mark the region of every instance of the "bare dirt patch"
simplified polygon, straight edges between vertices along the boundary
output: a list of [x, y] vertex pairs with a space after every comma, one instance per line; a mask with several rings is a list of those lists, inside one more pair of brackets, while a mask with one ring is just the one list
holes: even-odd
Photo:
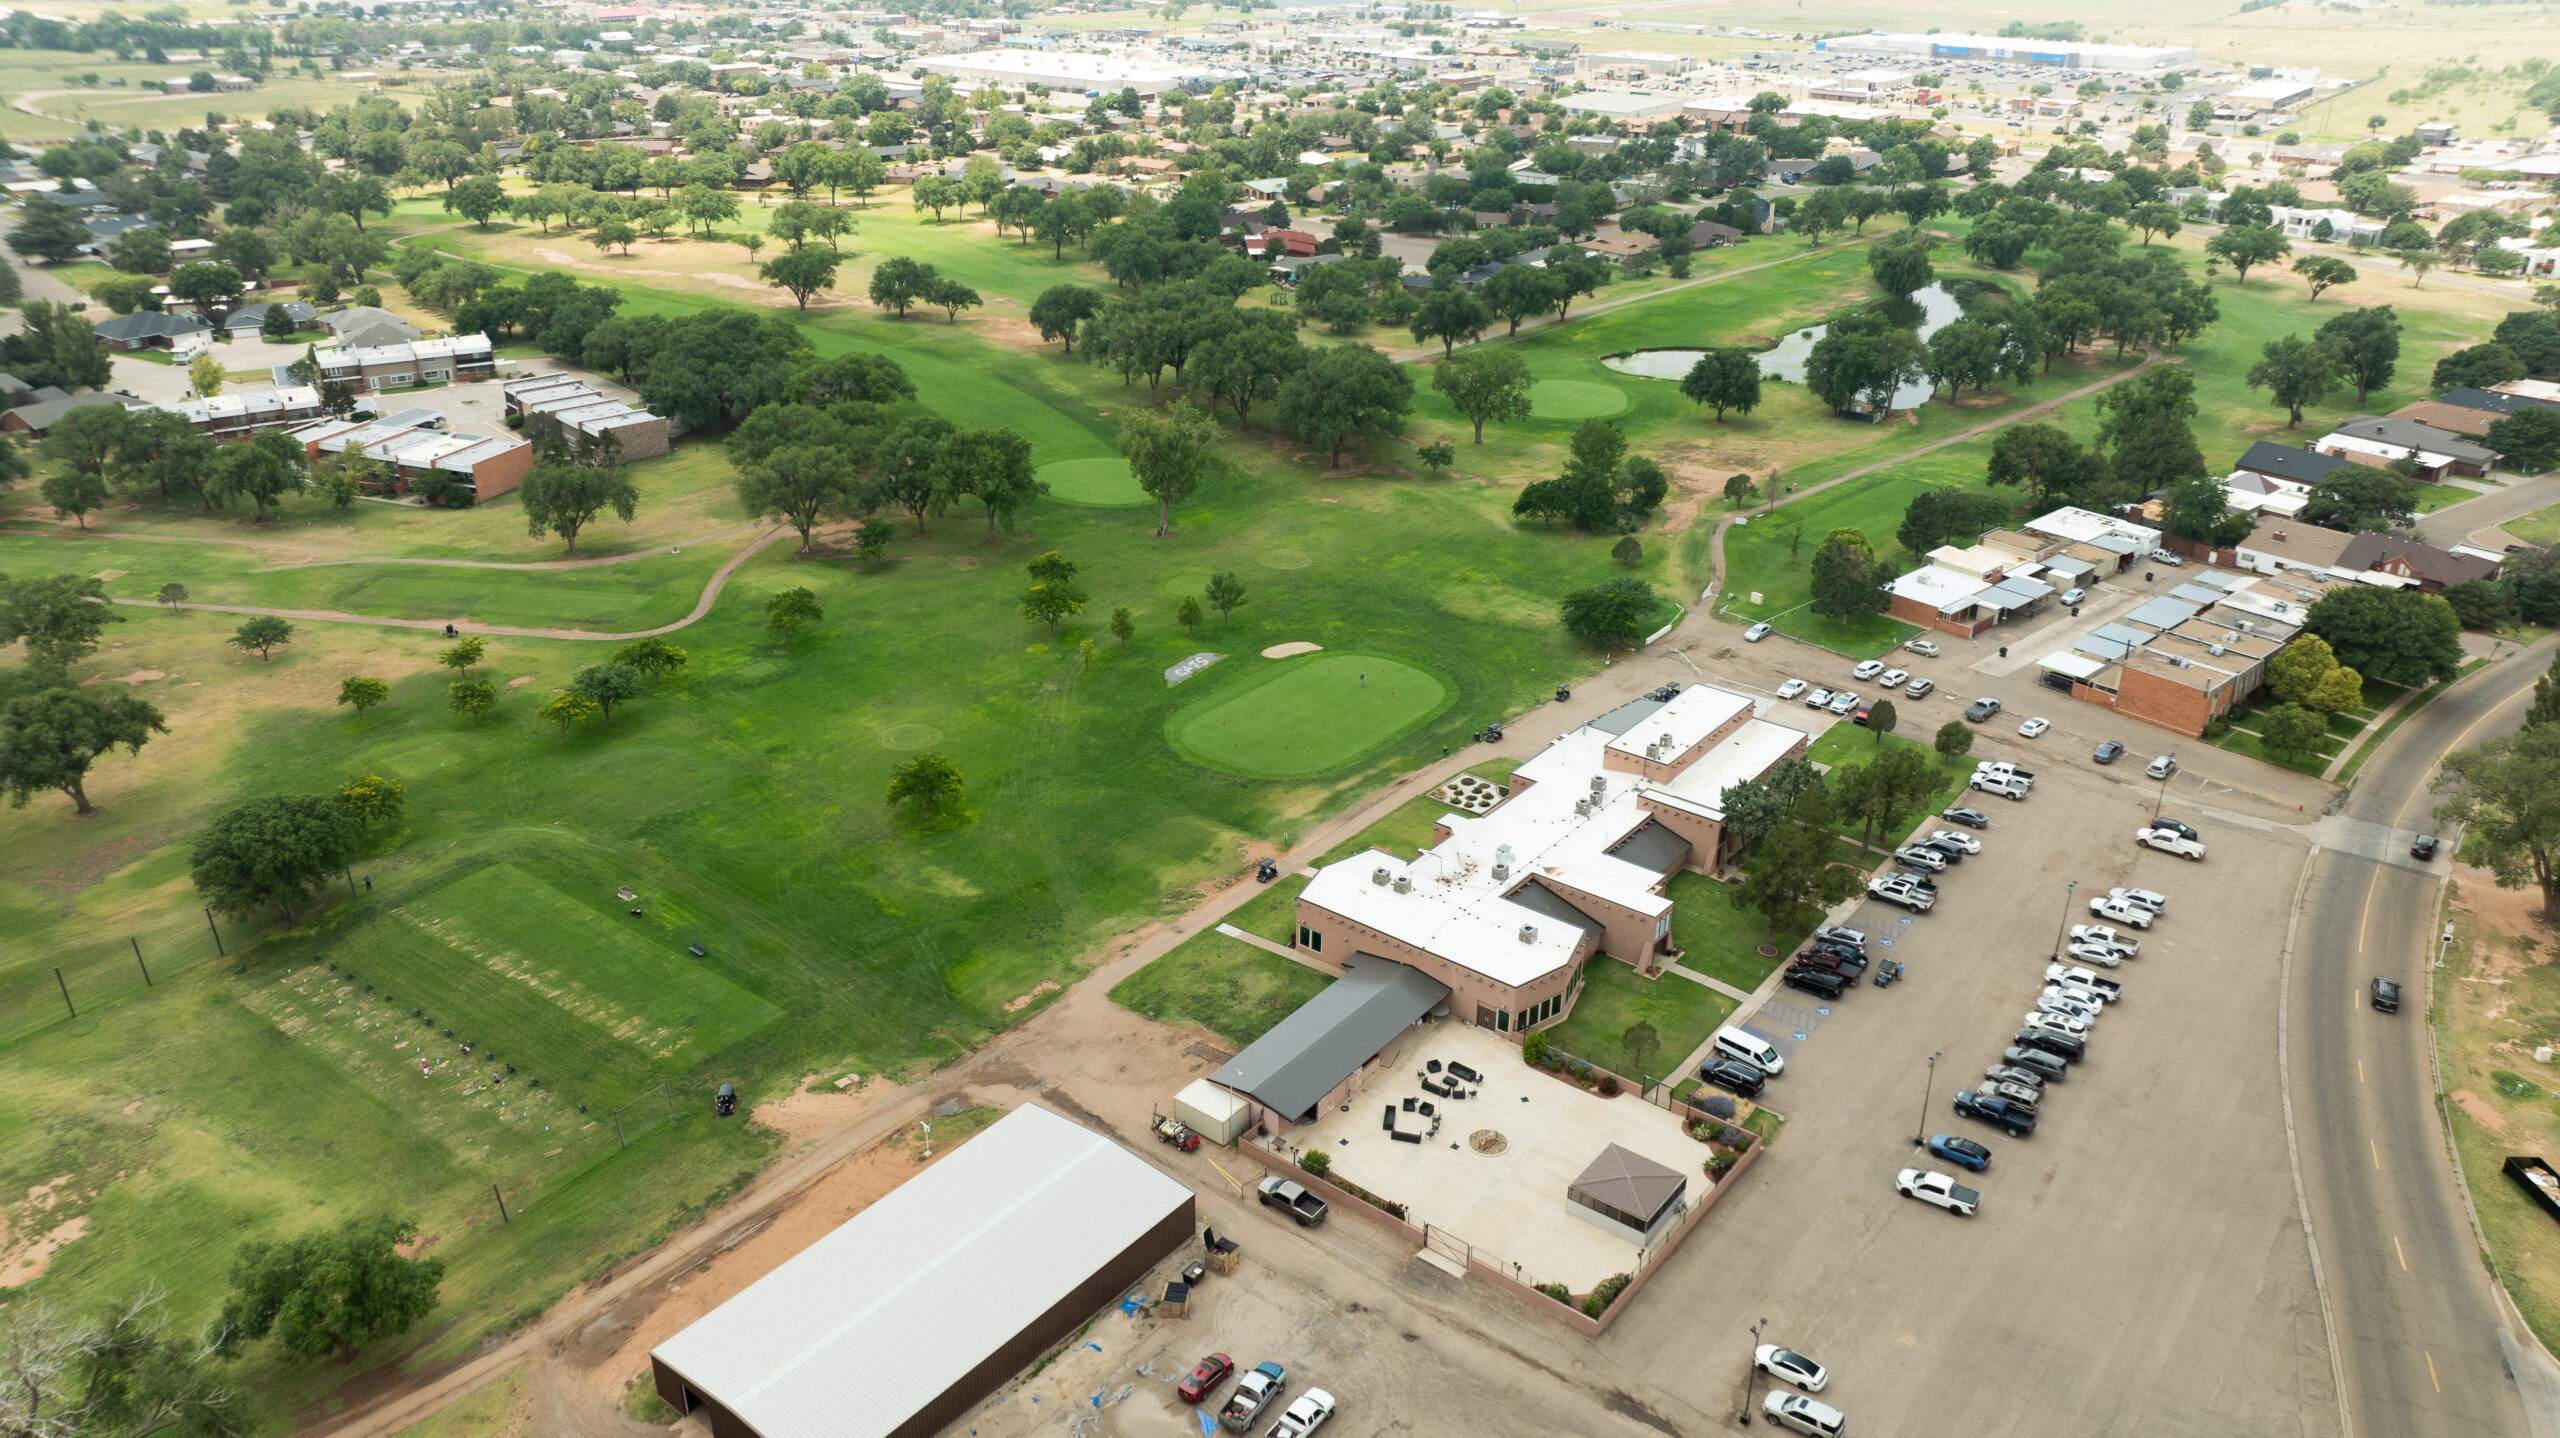
[[1320, 651], [1323, 646], [1309, 641], [1290, 641], [1268, 647], [1260, 651], [1263, 658], [1278, 659]]
[[752, 1112], [752, 1121], [782, 1134], [795, 1146], [841, 1128], [901, 1090], [894, 1082], [865, 1076], [843, 1090], [816, 1080], [779, 1099], [760, 1104]]
[[1033, 1003], [1044, 994], [1058, 991], [1061, 986], [1054, 981], [1044, 979], [1030, 991], [1007, 1002], [1004, 1007], [1007, 1012], [1017, 1012]]
[[22, 1246], [14, 1246], [0, 1257], [0, 1289], [14, 1289], [44, 1276], [56, 1252], [85, 1235], [89, 1221], [86, 1214], [68, 1220]]
[[2508, 1132], [2507, 1119], [2496, 1107], [2469, 1090], [2455, 1090], [2450, 1095], [2451, 1100], [2471, 1118], [2493, 1133], [2503, 1138]]
[[128, 674], [120, 676], [97, 676], [83, 682], [84, 686], [105, 683], [118, 683], [132, 686], [167, 678], [163, 671], [148, 669], [138, 669]]

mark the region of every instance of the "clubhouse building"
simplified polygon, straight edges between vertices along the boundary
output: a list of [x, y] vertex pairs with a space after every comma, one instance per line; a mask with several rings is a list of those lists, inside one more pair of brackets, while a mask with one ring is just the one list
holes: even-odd
[[1566, 1015], [1585, 964], [1603, 953], [1645, 968], [1676, 957], [1666, 887], [1682, 869], [1712, 874], [1732, 855], [1723, 830], [1722, 792], [1731, 785], [1763, 779], [1780, 761], [1805, 753], [1810, 735], [1759, 716], [1764, 699], [1697, 684], [1666, 700], [1638, 699], [1560, 738], [1513, 773], [1507, 798], [1484, 814], [1447, 813], [1436, 823], [1432, 846], [1411, 860], [1373, 849], [1320, 869], [1297, 899], [1295, 947], [1301, 956], [1344, 975], [1211, 1077], [1255, 1106], [1255, 1126], [1278, 1133], [1348, 1100], [1395, 1034], [1429, 1018], [1450, 1017], [1505, 1034], [1524, 1034]]

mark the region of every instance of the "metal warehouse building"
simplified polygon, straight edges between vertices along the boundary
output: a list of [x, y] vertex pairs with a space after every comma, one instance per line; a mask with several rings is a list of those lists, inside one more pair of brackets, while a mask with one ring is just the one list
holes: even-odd
[[1193, 1238], [1195, 1195], [1114, 1140], [1027, 1103], [652, 1351], [656, 1390], [673, 1408], [707, 1415], [714, 1438], [898, 1438], [936, 1433], [1122, 1293], [1158, 1261]]

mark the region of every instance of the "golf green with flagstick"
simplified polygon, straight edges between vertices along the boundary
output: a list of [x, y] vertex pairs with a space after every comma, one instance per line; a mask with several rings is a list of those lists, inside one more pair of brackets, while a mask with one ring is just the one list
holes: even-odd
[[1176, 750], [1192, 761], [1219, 770], [1258, 778], [1302, 778], [1338, 770], [1443, 712], [1454, 699], [1453, 686], [1438, 674], [1410, 663], [1374, 655], [1331, 651], [1293, 659], [1264, 662], [1169, 717], [1166, 734]]

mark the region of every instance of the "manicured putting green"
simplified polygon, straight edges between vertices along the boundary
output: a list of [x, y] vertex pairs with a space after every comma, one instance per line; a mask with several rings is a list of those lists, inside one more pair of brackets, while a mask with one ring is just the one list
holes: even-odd
[[1126, 507], [1149, 503], [1148, 497], [1138, 484], [1126, 460], [1116, 457], [1098, 457], [1054, 462], [1040, 467], [1034, 476], [1050, 485], [1050, 497], [1064, 503], [1098, 507]]
[[1305, 658], [1272, 663], [1175, 713], [1167, 722], [1168, 738], [1185, 757], [1212, 768], [1259, 778], [1299, 778], [1337, 770], [1444, 711], [1453, 698], [1449, 683], [1427, 669], [1371, 655], [1329, 652]]
[[1543, 380], [1532, 385], [1529, 394], [1533, 416], [1540, 419], [1579, 420], [1615, 415], [1628, 407], [1628, 397], [1624, 391], [1612, 385], [1587, 381]]

